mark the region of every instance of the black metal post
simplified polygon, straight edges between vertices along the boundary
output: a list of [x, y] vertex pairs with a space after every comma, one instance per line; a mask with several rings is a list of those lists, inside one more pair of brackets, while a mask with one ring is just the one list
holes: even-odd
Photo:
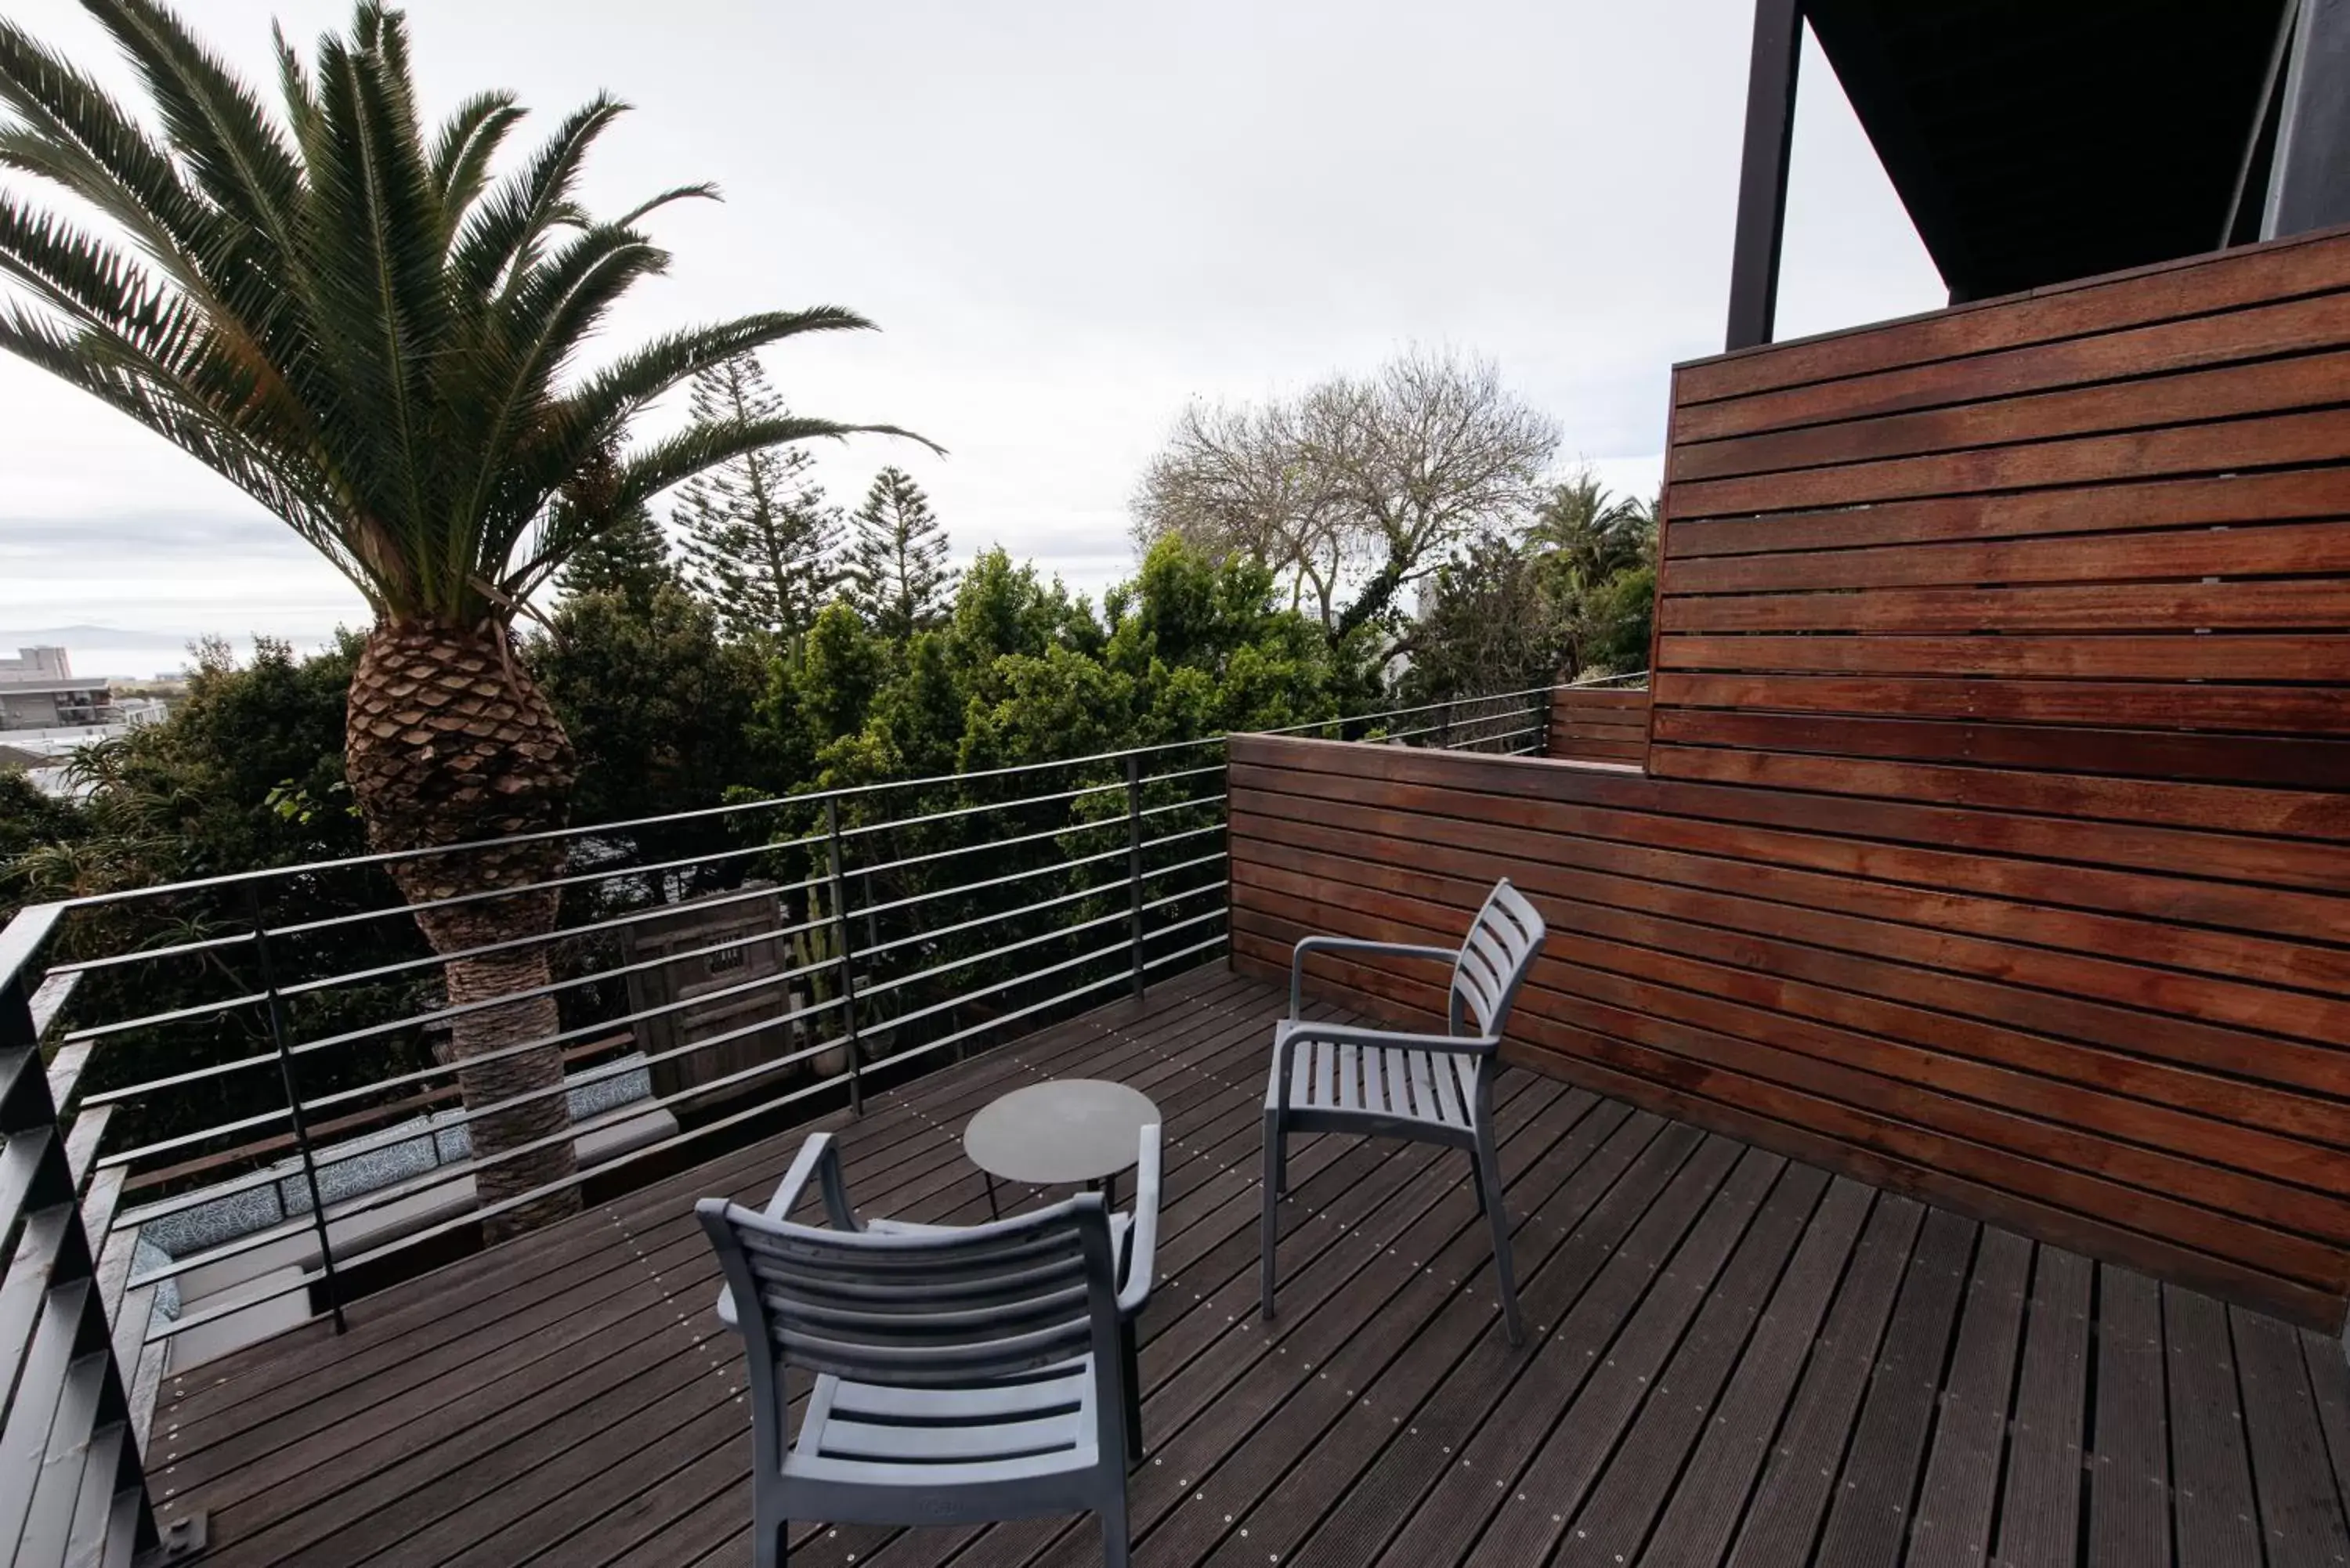
[[1439, 728], [1438, 749], [1450, 749], [1454, 711], [1454, 701], [1447, 698], [1440, 711]]
[[1726, 348], [1735, 350], [1773, 341], [1803, 27], [1802, 0], [1756, 0], [1732, 263]]
[[827, 796], [826, 815], [828, 846], [828, 878], [833, 908], [843, 1008], [843, 1045], [849, 1075], [852, 1113], [861, 1116], [863, 1109], [861, 1054], [858, 1040], [850, 923], [847, 915], [842, 836], [839, 824], [837, 796]]
[[1538, 699], [1541, 705], [1537, 740], [1533, 754], [1546, 759], [1552, 755], [1553, 729], [1557, 707], [1557, 692], [1555, 689], [1542, 692]]
[[1141, 793], [1139, 753], [1128, 753], [1126, 768], [1126, 784], [1128, 848], [1129, 918], [1132, 964], [1131, 992], [1138, 1002], [1145, 996]]
[[2282, 237], [2350, 221], [2350, 0], [2294, 0], [2297, 14], [2285, 74], [2280, 119], [2261, 237]]
[[280, 992], [276, 983], [268, 933], [256, 884], [247, 884], [246, 901], [270, 1037], [276, 1059], [310, 1202], [312, 1223], [321, 1252], [323, 1281], [335, 1332], [341, 1334], [347, 1327], [315, 1158], [290, 1049]]

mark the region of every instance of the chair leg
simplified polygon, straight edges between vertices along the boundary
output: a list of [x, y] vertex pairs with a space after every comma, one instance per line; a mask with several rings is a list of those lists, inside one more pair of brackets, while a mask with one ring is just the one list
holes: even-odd
[[1104, 1568], [1129, 1568], [1130, 1550], [1125, 1477], [1120, 1474], [1114, 1492], [1106, 1494], [1098, 1510], [1104, 1542]]
[[1480, 1128], [1477, 1153], [1478, 1179], [1485, 1212], [1492, 1230], [1496, 1277], [1509, 1343], [1513, 1348], [1524, 1345], [1524, 1332], [1516, 1293], [1509, 1222], [1505, 1210], [1498, 1163], [1490, 1128]]
[[1277, 1241], [1279, 1189], [1283, 1175], [1283, 1149], [1284, 1133], [1281, 1119], [1276, 1112], [1267, 1111], [1263, 1125], [1263, 1147], [1262, 1246], [1262, 1311], [1267, 1320], [1274, 1316], [1275, 1271], [1275, 1249]]
[[1482, 1179], [1479, 1155], [1472, 1149], [1470, 1154], [1471, 1161], [1471, 1186], [1476, 1200], [1478, 1216], [1482, 1219], [1486, 1214], [1488, 1208]]
[[1130, 1317], [1120, 1322], [1120, 1345], [1126, 1425], [1128, 1461], [1129, 1468], [1139, 1465], [1145, 1457], [1140, 1405], [1139, 1358], [1135, 1324]]
[[788, 1552], [788, 1521], [759, 1521], [754, 1534], [754, 1568], [785, 1568]]

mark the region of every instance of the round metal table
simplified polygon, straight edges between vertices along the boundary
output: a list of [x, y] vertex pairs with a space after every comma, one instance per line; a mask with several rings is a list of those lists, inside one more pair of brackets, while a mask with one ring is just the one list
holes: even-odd
[[991, 1214], [998, 1213], [994, 1184], [997, 1179], [1036, 1186], [1099, 1185], [1114, 1208], [1116, 1174], [1136, 1164], [1139, 1129], [1160, 1120], [1159, 1109], [1147, 1096], [1125, 1085], [1105, 1080], [1065, 1079], [1024, 1086], [995, 1099], [973, 1116], [964, 1133], [965, 1154], [987, 1176]]

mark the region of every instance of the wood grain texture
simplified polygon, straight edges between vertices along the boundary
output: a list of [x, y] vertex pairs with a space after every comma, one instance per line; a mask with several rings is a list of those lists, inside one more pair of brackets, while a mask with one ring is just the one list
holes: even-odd
[[[2004, 774], [2017, 788], [1981, 807], [1937, 799], [1943, 772], [1887, 763], [1841, 794], [1802, 774], [1720, 784], [1509, 758], [1473, 758], [1270, 738], [1234, 741], [1230, 792], [1234, 952], [1242, 964], [1274, 973], [1298, 936], [1319, 929], [1414, 942], [1451, 938], [1493, 879], [1507, 875], [1546, 912], [1554, 936], [1520, 1003], [1513, 1038], [1524, 1059], [1581, 1084], [2114, 1261], [2329, 1327], [2350, 1289], [2350, 856], [2323, 798], [2279, 802], [2269, 829], [2314, 828], [2319, 843], [2230, 830], [2238, 790], [2187, 785], [2074, 788], [2060, 774]], [[1309, 974], [1356, 1006], [1424, 1018], [1441, 1006], [1430, 978], [1317, 960]], [[1983, 1470], [1950, 1482], [1970, 1518]], [[1820, 775], [1852, 764], [1805, 758]]]

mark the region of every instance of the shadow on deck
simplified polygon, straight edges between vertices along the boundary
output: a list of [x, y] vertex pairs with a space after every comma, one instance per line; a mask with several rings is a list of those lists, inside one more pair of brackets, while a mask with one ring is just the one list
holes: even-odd
[[[992, 1052], [835, 1119], [862, 1210], [931, 1220], [983, 1218], [983, 1185], [959, 1148], [962, 1122], [1004, 1089], [1046, 1076], [1113, 1076], [1150, 1093], [1167, 1118], [1162, 1281], [1142, 1322], [1148, 1459], [1131, 1483], [1139, 1563], [1166, 1565], [1909, 1563], [2281, 1564], [2349, 1561], [2350, 1381], [2333, 1341], [1518, 1071], [1502, 1077], [1499, 1117], [1532, 1349], [1513, 1355], [1503, 1343], [1465, 1159], [1449, 1152], [1322, 1137], [1296, 1145], [1284, 1244], [1282, 1316], [1270, 1330], [1254, 1314], [1259, 1110], [1275, 992], [1213, 968]], [[716, 1268], [690, 1202], [712, 1192], [764, 1202], [802, 1135], [794, 1132], [362, 1302], [342, 1338], [312, 1328], [190, 1372], [163, 1389], [149, 1449], [161, 1513], [209, 1511], [213, 1565], [733, 1564], [748, 1563], [748, 1423], [741, 1357], [712, 1313]], [[1097, 1533], [1059, 1520], [913, 1532], [810, 1525], [793, 1543], [799, 1565], [988, 1568], [1098, 1562]]]

